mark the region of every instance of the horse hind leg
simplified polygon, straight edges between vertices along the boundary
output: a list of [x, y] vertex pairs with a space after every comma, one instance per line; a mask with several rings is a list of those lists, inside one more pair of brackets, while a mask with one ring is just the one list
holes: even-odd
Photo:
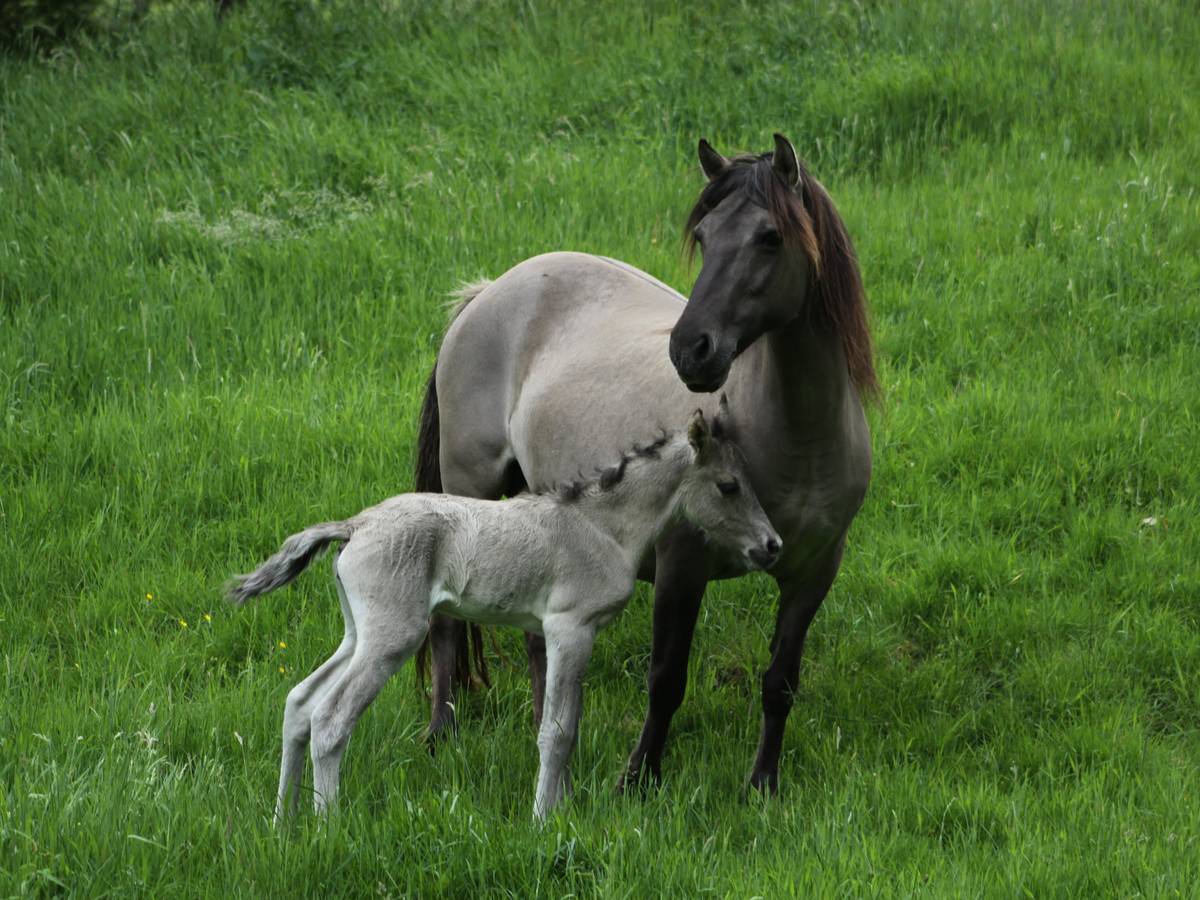
[[461, 666], [469, 659], [468, 630], [467, 623], [449, 616], [434, 613], [431, 617], [427, 640], [431, 658], [430, 666], [431, 684], [431, 708], [430, 721], [423, 738], [432, 752], [441, 739], [457, 732], [457, 723], [454, 710], [455, 688]]
[[[428, 646], [431, 652], [431, 716], [424, 738], [432, 752], [443, 737], [458, 732], [454, 706], [456, 693], [473, 685], [468, 628], [480, 628], [449, 616], [434, 614], [430, 620]], [[475, 459], [447, 459], [441, 469], [442, 485], [446, 493], [481, 499], [494, 500], [518, 494], [527, 489], [525, 478], [515, 460], [505, 461], [491, 457]], [[545, 677], [545, 659], [543, 642], [540, 667], [534, 675], [534, 651], [530, 650], [531, 666], [535, 688], [535, 722], [541, 717], [541, 686]], [[486, 672], [479, 673], [486, 681]]]
[[306, 753], [310, 738], [310, 718], [313, 707], [337, 679], [354, 653], [356, 642], [355, 624], [345, 590], [337, 571], [339, 552], [333, 556], [334, 579], [344, 620], [344, 634], [342, 642], [334, 653], [306, 678], [290, 691], [286, 700], [282, 733], [282, 755], [280, 776], [275, 813], [275, 824], [280, 825], [294, 814], [299, 798]]

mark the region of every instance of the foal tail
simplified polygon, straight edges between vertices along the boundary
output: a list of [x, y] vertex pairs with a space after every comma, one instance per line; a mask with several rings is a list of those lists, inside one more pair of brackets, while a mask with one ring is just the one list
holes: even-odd
[[252, 573], [236, 576], [226, 583], [224, 590], [226, 599], [235, 604], [242, 605], [248, 600], [286, 585], [295, 579], [329, 543], [336, 541], [347, 541], [354, 531], [351, 521], [342, 521], [317, 524], [287, 538], [279, 551], [268, 559]]

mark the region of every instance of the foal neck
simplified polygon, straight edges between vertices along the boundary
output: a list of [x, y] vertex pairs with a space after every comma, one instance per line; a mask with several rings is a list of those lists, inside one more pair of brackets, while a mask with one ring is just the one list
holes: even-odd
[[610, 536], [636, 559], [641, 557], [677, 515], [679, 503], [678, 492], [687, 468], [693, 463], [694, 453], [685, 435], [680, 434], [668, 441], [652, 456], [634, 456], [626, 461], [623, 473], [616, 482], [606, 487], [599, 482], [585, 490], [574, 502], [580, 514]]

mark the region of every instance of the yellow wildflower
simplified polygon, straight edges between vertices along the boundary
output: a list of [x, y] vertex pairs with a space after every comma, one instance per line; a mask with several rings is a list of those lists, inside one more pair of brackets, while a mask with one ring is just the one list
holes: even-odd
[[288, 644], [284, 641], [279, 641], [278, 644], [279, 649], [286, 649]]
[[154, 597], [153, 593], [147, 592], [145, 596], [147, 602], [152, 602], [154, 598]]
[[281, 674], [286, 673], [286, 668], [284, 665], [280, 665], [278, 669], [278, 670]]
[[185, 629], [188, 628], [188, 622], [182, 618], [178, 620], [180, 627]]
[[211, 622], [212, 620], [212, 616], [211, 614], [207, 612], [203, 614], [203, 618], [205, 622]]

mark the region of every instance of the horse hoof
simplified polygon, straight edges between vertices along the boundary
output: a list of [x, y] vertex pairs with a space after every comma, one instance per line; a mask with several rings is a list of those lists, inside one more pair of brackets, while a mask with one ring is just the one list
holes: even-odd
[[770, 797], [776, 796], [779, 792], [778, 772], [765, 772], [756, 770], [750, 776], [747, 787], [747, 793]]
[[615, 792], [619, 795], [630, 795], [645, 796], [650, 790], [659, 788], [661, 784], [661, 775], [641, 766], [630, 766], [619, 779], [615, 787]]
[[431, 722], [422, 737], [423, 742], [431, 755], [435, 755], [437, 747], [440, 743], [453, 737], [457, 732], [456, 722], [440, 719]]

